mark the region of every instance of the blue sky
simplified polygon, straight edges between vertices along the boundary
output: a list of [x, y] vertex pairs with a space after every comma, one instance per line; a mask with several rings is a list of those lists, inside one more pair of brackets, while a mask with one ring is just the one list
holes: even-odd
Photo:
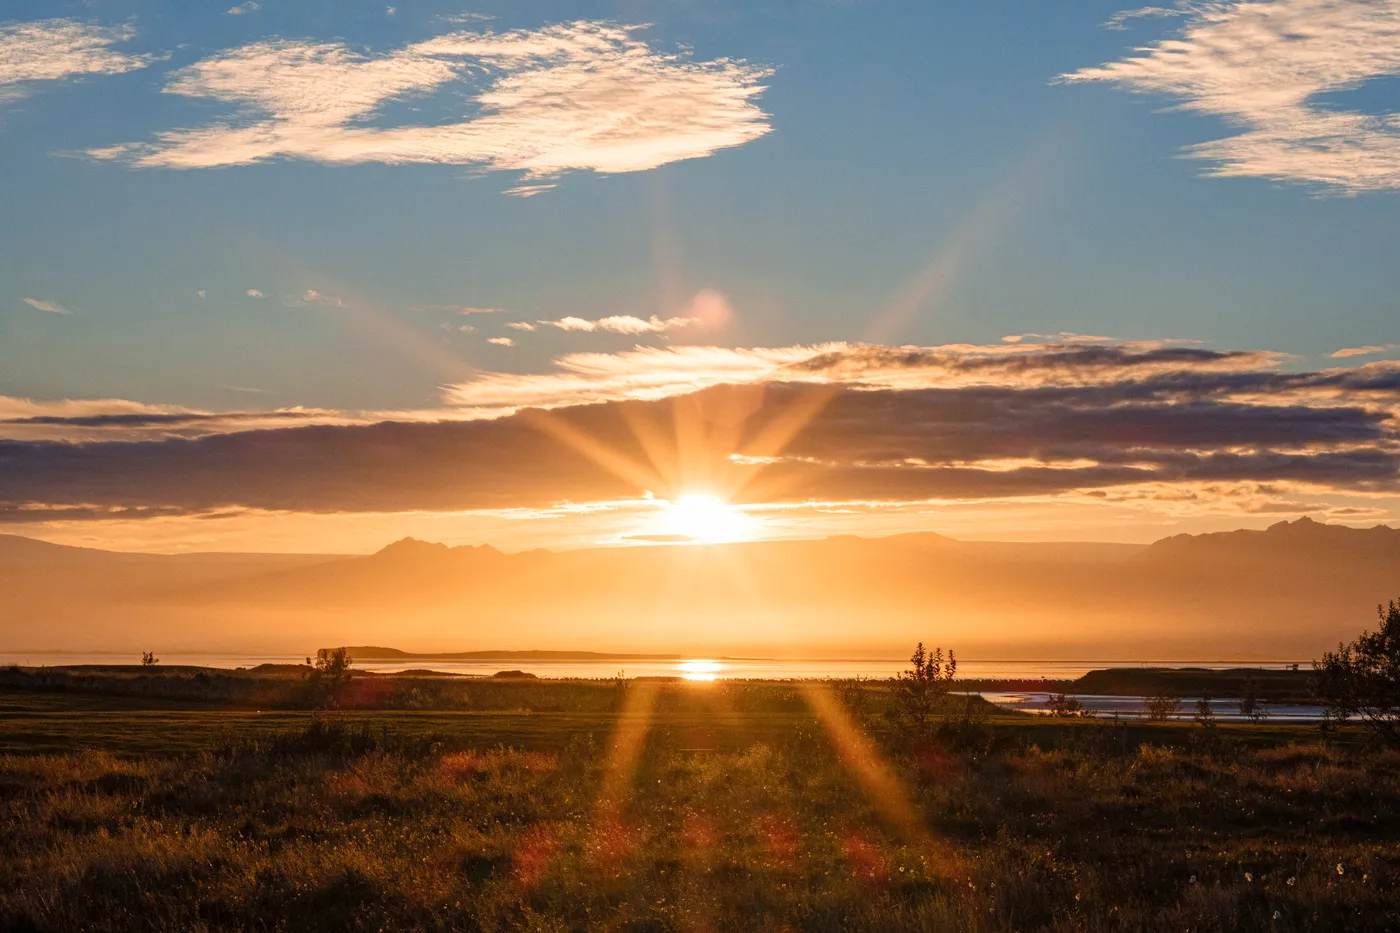
[[[276, 0], [236, 6], [95, 2], [7, 4], [0, 42], [0, 171], [7, 180], [0, 238], [0, 396], [43, 404], [100, 399], [204, 411], [304, 408], [413, 413], [452, 405], [450, 389], [490, 373], [551, 374], [563, 354], [657, 347], [781, 348], [830, 342], [995, 346], [1007, 335], [1072, 333], [1135, 341], [1178, 339], [1224, 350], [1277, 351], [1285, 371], [1339, 365], [1327, 355], [1346, 347], [1377, 347], [1348, 361], [1387, 360], [1400, 336], [1394, 244], [1400, 240], [1400, 134], [1377, 118], [1396, 108], [1400, 7], [1388, 0], [1333, 4], [1296, 0], [1177, 9], [1108, 23], [1126, 7], [1116, 3], [654, 2], [571, 4], [310, 3]], [[548, 121], [637, 122], [629, 103], [669, 81], [623, 147], [569, 140]], [[1263, 58], [1211, 56], [1212, 42], [1266, 33]], [[349, 118], [326, 111], [348, 82], [369, 101]], [[1134, 51], [1169, 39], [1188, 42], [1188, 64]], [[393, 136], [403, 127], [467, 126], [466, 137]], [[1365, 41], [1346, 66], [1335, 37], [1360, 23]], [[553, 41], [553, 51], [530, 58], [486, 43]], [[343, 56], [343, 73], [297, 70], [313, 54]], [[238, 134], [250, 126], [284, 127], [250, 149]], [[1246, 138], [1200, 158], [1183, 158], [1187, 147]], [[1293, 81], [1297, 99], [1261, 101], [1266, 91]], [[687, 121], [714, 106], [704, 139]], [[602, 84], [573, 85], [575, 66]], [[563, 94], [566, 108], [541, 105], [545, 94]]]

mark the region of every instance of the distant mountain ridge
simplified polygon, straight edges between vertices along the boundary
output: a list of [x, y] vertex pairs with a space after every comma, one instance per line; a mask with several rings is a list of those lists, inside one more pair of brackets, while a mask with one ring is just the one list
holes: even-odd
[[299, 656], [318, 645], [392, 643], [417, 646], [495, 643], [533, 651], [560, 644], [624, 646], [637, 655], [697, 651], [713, 654], [890, 653], [920, 640], [998, 657], [1244, 657], [1313, 656], [1372, 623], [1375, 604], [1400, 595], [1400, 531], [1385, 526], [1357, 529], [1300, 519], [1259, 530], [1173, 536], [1148, 545], [964, 542], [928, 532], [867, 539], [846, 535], [817, 540], [773, 540], [717, 545], [654, 545], [506, 554], [488, 545], [453, 547], [406, 537], [370, 555], [130, 555], [0, 539], [0, 646], [17, 645], [42, 630], [46, 646], [59, 634], [88, 643], [157, 646], [176, 638], [253, 646], [286, 645]]

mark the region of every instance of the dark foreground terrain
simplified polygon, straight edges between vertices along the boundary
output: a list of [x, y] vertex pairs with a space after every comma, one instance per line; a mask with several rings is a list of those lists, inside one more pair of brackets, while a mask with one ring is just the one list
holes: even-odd
[[1312, 727], [1050, 721], [955, 706], [924, 734], [882, 715], [889, 699], [882, 685], [641, 682], [484, 685], [474, 710], [261, 711], [120, 695], [7, 689], [0, 702], [0, 930], [870, 930], [1071, 931], [1394, 930], [1400, 921], [1400, 755], [1373, 749], [1347, 730], [1326, 738]]

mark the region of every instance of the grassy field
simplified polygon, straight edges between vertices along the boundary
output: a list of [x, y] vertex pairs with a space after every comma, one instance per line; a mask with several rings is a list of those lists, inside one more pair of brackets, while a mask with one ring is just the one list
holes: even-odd
[[458, 710], [255, 711], [79, 692], [0, 692], [0, 930], [880, 930], [1061, 931], [1392, 930], [1400, 926], [1400, 755], [1369, 749], [1349, 735], [1324, 746], [1313, 728], [1279, 725], [1202, 727], [1035, 719], [1008, 714], [925, 741], [910, 741], [881, 716], [881, 694], [818, 684], [654, 684], [521, 685], [511, 708]]

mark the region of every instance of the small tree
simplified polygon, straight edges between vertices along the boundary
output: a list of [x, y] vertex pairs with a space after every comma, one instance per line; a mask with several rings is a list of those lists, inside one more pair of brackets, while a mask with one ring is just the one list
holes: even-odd
[[330, 649], [319, 649], [313, 670], [309, 673], [311, 682], [323, 692], [327, 705], [334, 705], [351, 678], [351, 668], [352, 660], [345, 647]]
[[1048, 696], [1047, 705], [1052, 716], [1064, 718], [1086, 717], [1088, 713], [1076, 696], [1063, 693], [1053, 693]]
[[148, 667], [156, 665], [160, 660], [152, 652], [148, 651], [142, 653], [142, 665]]
[[1260, 696], [1257, 683], [1253, 677], [1247, 677], [1238, 702], [1240, 715], [1254, 722], [1260, 722], [1268, 717], [1269, 711], [1267, 706]]
[[1146, 711], [1148, 720], [1154, 722], [1165, 722], [1171, 720], [1179, 712], [1181, 705], [1181, 698], [1162, 692], [1146, 698]]
[[1388, 605], [1378, 606], [1378, 631], [1364, 631], [1356, 641], [1327, 654], [1313, 664], [1317, 675], [1314, 688], [1325, 709], [1328, 723], [1341, 723], [1358, 715], [1377, 737], [1388, 743], [1400, 745], [1400, 600], [1391, 600]]
[[1204, 729], [1215, 729], [1216, 721], [1211, 699], [1208, 695], [1204, 695], [1196, 701], [1195, 708], [1194, 721]]
[[941, 647], [930, 653], [920, 641], [910, 659], [911, 667], [900, 673], [895, 680], [893, 690], [896, 711], [901, 724], [917, 735], [923, 737], [931, 731], [935, 717], [943, 706], [956, 675], [957, 664], [954, 652], [950, 649], [945, 660]]

